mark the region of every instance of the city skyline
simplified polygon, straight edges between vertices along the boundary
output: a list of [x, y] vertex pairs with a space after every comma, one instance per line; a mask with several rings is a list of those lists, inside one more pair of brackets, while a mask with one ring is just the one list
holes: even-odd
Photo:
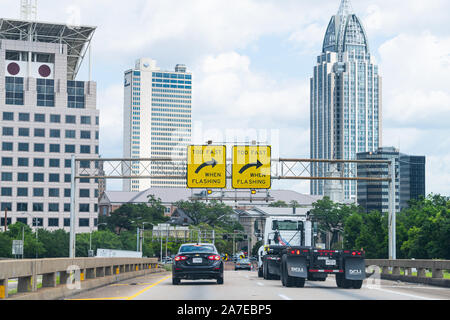
[[[140, 56], [150, 56], [158, 61], [162, 69], [167, 69], [177, 63], [183, 63], [190, 66], [198, 83], [193, 93], [193, 122], [201, 120], [205, 130], [216, 127], [225, 129], [248, 126], [252, 128], [280, 129], [280, 155], [304, 157], [309, 154], [309, 80], [312, 74], [311, 65], [320, 49], [329, 19], [339, 5], [339, 0], [329, 0], [312, 4], [308, 1], [266, 2], [262, 6], [256, 1], [244, 1], [231, 5], [213, 1], [208, 2], [194, 1], [190, 7], [197, 19], [190, 18], [188, 7], [182, 5], [172, 12], [173, 3], [153, 1], [148, 5], [142, 1], [130, 2], [125, 5], [118, 3], [107, 10], [104, 0], [92, 4], [76, 1], [57, 3], [41, 0], [38, 4], [38, 20], [48, 21], [77, 22], [98, 27], [93, 46], [93, 78], [98, 82], [98, 104], [100, 111], [100, 154], [104, 157], [122, 154], [121, 135], [117, 134], [117, 128], [121, 126], [123, 98], [123, 71]], [[368, 0], [351, 3], [363, 21], [371, 43], [371, 49], [383, 76], [383, 146], [398, 146], [403, 153], [427, 155], [427, 193], [449, 194], [450, 171], [446, 165], [450, 162], [449, 117], [448, 99], [450, 92], [445, 86], [449, 77], [450, 62], [448, 53], [450, 46], [448, 22], [449, 5], [443, 1], [396, 3]], [[19, 2], [6, 0], [0, 6], [6, 17], [19, 19]], [[296, 190], [305, 193], [309, 191], [309, 182], [288, 184]], [[86, 63], [80, 71], [80, 80], [87, 80]], [[128, 26], [118, 26], [113, 21], [127, 21]], [[130, 45], [119, 49], [124, 40]], [[133, 36], [126, 37], [130, 30], [135, 30]], [[285, 187], [278, 183], [274, 188]], [[109, 9], [109, 15], [101, 14]]]

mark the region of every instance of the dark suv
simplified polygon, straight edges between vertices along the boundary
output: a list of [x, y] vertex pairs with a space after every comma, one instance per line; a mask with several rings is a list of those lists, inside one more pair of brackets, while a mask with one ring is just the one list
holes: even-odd
[[218, 284], [223, 284], [224, 280], [223, 275], [224, 269], [223, 262], [214, 245], [210, 243], [197, 244], [182, 244], [177, 254], [173, 260], [172, 271], [172, 281], [174, 285], [179, 284], [181, 279], [188, 279], [192, 280], [203, 279], [216, 279]]

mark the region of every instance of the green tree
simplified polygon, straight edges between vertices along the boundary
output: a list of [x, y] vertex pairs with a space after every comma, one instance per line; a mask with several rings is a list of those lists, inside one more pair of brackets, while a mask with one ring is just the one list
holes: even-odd
[[347, 205], [336, 203], [330, 200], [330, 198], [325, 196], [323, 199], [319, 200], [313, 204], [313, 208], [310, 212], [312, 219], [318, 223], [318, 232], [322, 234], [331, 233], [330, 247], [333, 248], [334, 244], [337, 243], [339, 234], [341, 234], [344, 230], [344, 221], [353, 213], [358, 212], [362, 209], [354, 205]]
[[450, 259], [450, 198], [444, 196], [431, 194], [428, 197], [410, 201], [409, 206], [397, 215], [397, 223], [406, 233], [405, 240], [401, 243], [400, 252], [406, 257], [420, 259]]
[[108, 229], [120, 235], [124, 231], [134, 230], [138, 227], [142, 227], [143, 222], [147, 222], [153, 225], [167, 221], [169, 218], [164, 216], [164, 212], [165, 208], [162, 204], [160, 199], [156, 199], [153, 195], [149, 195], [148, 199], [148, 203], [136, 204], [125, 204], [116, 210], [109, 216], [101, 216], [99, 219], [99, 223], [106, 223]]
[[284, 201], [280, 200], [279, 201], [273, 202], [269, 204], [269, 207], [281, 207], [286, 208], [290, 206]]

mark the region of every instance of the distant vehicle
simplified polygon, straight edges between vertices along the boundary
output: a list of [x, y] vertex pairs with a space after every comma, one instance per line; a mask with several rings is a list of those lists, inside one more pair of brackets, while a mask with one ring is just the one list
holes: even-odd
[[199, 279], [216, 279], [218, 284], [224, 284], [224, 264], [215, 246], [210, 243], [192, 243], [190, 244], [183, 244], [174, 259], [174, 263], [172, 269], [172, 281], [173, 285], [178, 285], [182, 279], [198, 280]]
[[117, 250], [107, 249], [102, 249], [98, 248], [96, 253], [96, 257], [98, 258], [102, 257], [109, 258], [142, 258], [142, 252], [134, 251]]
[[171, 264], [173, 263], [173, 259], [169, 257], [166, 257], [162, 259], [161, 263], [166, 264]]
[[251, 270], [252, 268], [252, 264], [249, 259], [240, 259], [236, 261], [235, 266], [235, 270], [242, 269], [247, 270]]

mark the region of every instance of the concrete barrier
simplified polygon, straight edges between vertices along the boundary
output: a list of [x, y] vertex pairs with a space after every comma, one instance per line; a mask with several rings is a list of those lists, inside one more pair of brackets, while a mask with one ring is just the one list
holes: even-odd
[[[75, 294], [83, 290], [89, 289], [158, 271], [158, 265], [157, 258], [77, 258], [73, 259], [61, 258], [55, 259], [36, 259], [0, 261], [0, 299], [8, 299], [8, 279], [18, 279], [17, 288], [17, 295], [12, 296], [15, 299], [56, 299]], [[42, 275], [42, 288], [38, 290], [37, 279], [38, 275]], [[59, 275], [59, 286], [57, 283], [57, 275]]]
[[[366, 266], [377, 266], [381, 268], [381, 274], [380, 272], [381, 279], [418, 283], [446, 287], [450, 287], [450, 279], [444, 279], [444, 271], [450, 270], [450, 260], [424, 260], [420, 259], [416, 260], [410, 260], [400, 259], [396, 260], [374, 259], [366, 259]], [[433, 277], [426, 277], [427, 270], [431, 271]], [[413, 269], [415, 269], [418, 275], [413, 275]]]

